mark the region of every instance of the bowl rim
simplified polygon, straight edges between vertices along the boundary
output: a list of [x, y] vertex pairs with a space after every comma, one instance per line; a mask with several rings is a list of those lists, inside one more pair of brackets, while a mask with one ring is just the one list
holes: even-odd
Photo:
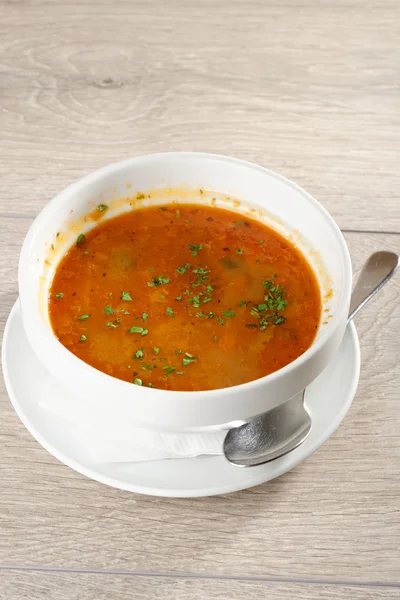
[[[350, 254], [341, 230], [331, 215], [312, 195], [295, 183], [282, 175], [255, 163], [230, 156], [203, 152], [185, 152], [165, 152], [140, 155], [112, 163], [95, 170], [73, 182], [53, 197], [38, 214], [28, 231], [21, 249], [18, 270], [18, 282], [22, 313], [29, 290], [27, 272], [32, 246], [43, 222], [51, 211], [62, 205], [78, 189], [86, 186], [105, 176], [115, 173], [129, 165], [137, 165], [142, 162], [164, 159], [169, 160], [179, 159], [210, 160], [216, 162], [236, 164], [277, 179], [293, 189], [307, 200], [322, 216], [329, 224], [334, 234], [340, 251], [343, 264], [343, 278], [339, 301], [335, 311], [321, 336], [316, 339], [306, 351], [293, 361], [280, 369], [260, 378], [234, 386], [209, 390], [188, 391], [180, 390], [168, 390], [136, 386], [150, 397], [165, 398], [174, 396], [175, 401], [184, 397], [218, 398], [230, 393], [242, 393], [259, 388], [286, 377], [317, 354], [329, 338], [343, 322], [343, 310], [349, 305], [352, 280], [352, 271]], [[65, 364], [69, 363], [72, 368], [79, 369], [81, 377], [98, 378], [98, 383], [111, 384], [122, 392], [132, 389], [132, 383], [111, 376], [93, 367], [76, 356], [59, 342], [50, 328], [44, 323], [37, 307], [37, 302], [30, 305], [34, 306], [32, 326], [48, 346], [49, 352]]]

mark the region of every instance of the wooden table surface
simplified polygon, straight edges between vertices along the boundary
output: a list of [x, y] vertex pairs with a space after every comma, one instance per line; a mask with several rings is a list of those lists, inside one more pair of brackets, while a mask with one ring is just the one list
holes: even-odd
[[[380, 249], [400, 250], [400, 104], [399, 73], [400, 4], [394, 0], [126, 0], [4, 0], [0, 4], [0, 320], [2, 328], [17, 296], [17, 260], [22, 241], [35, 215], [55, 193], [75, 179], [110, 162], [143, 153], [172, 150], [197, 150], [228, 154], [258, 162], [290, 177], [311, 192], [334, 216], [346, 235], [356, 274], [368, 253]], [[109, 488], [81, 476], [52, 458], [26, 431], [11, 407], [3, 383], [0, 388], [0, 600], [103, 600], [171, 598], [175, 600], [378, 599], [400, 599], [400, 499], [399, 370], [400, 280], [397, 276], [356, 320], [362, 350], [362, 373], [356, 398], [342, 426], [318, 452], [287, 475], [254, 489], [220, 497], [188, 500], [148, 498]]]

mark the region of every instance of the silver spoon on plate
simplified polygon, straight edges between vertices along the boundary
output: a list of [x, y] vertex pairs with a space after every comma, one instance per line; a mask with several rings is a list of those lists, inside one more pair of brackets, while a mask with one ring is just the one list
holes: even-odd
[[[305, 390], [294, 398], [275, 408], [254, 418], [242, 425], [229, 430], [224, 440], [223, 447], [224, 454], [228, 461], [237, 466], [246, 467], [262, 465], [288, 453], [301, 444], [310, 433], [312, 421], [304, 405]], [[393, 252], [381, 251], [373, 254], [368, 258], [362, 270], [354, 289], [351, 299], [348, 320], [348, 324], [358, 312], [387, 282], [395, 273], [399, 265], [399, 256]]]

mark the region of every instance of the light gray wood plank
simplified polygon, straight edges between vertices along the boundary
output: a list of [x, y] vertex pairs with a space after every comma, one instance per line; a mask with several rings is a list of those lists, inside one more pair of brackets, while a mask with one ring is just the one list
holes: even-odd
[[[0, 523], [0, 564], [27, 564], [45, 566], [135, 570], [157, 572], [175, 572], [309, 578], [349, 579], [353, 581], [395, 582], [399, 580], [400, 525], [399, 521], [400, 441], [398, 430], [399, 369], [398, 365], [400, 312], [399, 304], [400, 280], [398, 275], [356, 319], [362, 350], [362, 374], [356, 399], [346, 419], [334, 436], [312, 457], [293, 471], [270, 483], [250, 490], [221, 497], [189, 500], [173, 500], [142, 497], [106, 487], [80, 476], [49, 455], [34, 441], [13, 412], [2, 382], [0, 386], [0, 446], [1, 450]], [[2, 220], [3, 232], [0, 239], [0, 270], [2, 281], [0, 308], [0, 325], [4, 326], [6, 316], [17, 295], [16, 271], [18, 250], [30, 222], [23, 219]], [[346, 234], [356, 273], [369, 252], [384, 248], [400, 251], [400, 235], [370, 234]]]
[[398, 86], [400, 4], [394, 0], [364, 2], [360, 0], [318, 1], [209, 0], [171, 1], [150, 0], [73, 2], [33, 0], [21, 2], [2, 2], [0, 8], [0, 168], [1, 177], [0, 212], [35, 215], [55, 193], [80, 176], [103, 165], [132, 155], [167, 150], [198, 150], [228, 154], [255, 161], [288, 176], [313, 193], [331, 212], [342, 228], [400, 231], [398, 158], [400, 154], [400, 120]]
[[167, 599], [182, 600], [261, 600], [267, 598], [271, 600], [359, 600], [396, 600], [400, 598], [400, 590], [394, 588], [358, 587], [339, 585], [279, 583], [232, 580], [227, 581], [181, 578], [147, 577], [85, 573], [33, 572], [25, 572], [5, 571], [0, 574], [1, 579], [0, 600], [118, 600], [122, 598], [129, 600], [163, 600]]

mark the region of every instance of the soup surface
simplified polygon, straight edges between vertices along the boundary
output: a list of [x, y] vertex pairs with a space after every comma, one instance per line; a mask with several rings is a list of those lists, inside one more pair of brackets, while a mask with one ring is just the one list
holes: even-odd
[[[82, 360], [105, 373], [137, 385], [176, 390], [206, 390], [232, 386], [262, 377], [288, 364], [310, 347], [316, 334], [321, 314], [321, 299], [316, 277], [303, 255], [289, 242], [265, 225], [223, 209], [198, 205], [170, 204], [160, 207], [142, 208], [102, 222], [85, 236], [81, 234], [60, 263], [54, 276], [49, 297], [49, 309], [52, 328], [62, 344]], [[99, 210], [107, 212], [102, 204]]]

